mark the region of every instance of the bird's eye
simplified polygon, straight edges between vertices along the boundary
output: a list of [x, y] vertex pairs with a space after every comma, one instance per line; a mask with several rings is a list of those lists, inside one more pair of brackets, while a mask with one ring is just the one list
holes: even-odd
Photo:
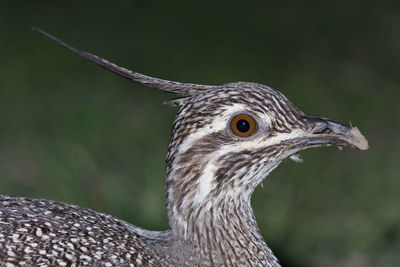
[[250, 116], [246, 114], [239, 114], [234, 117], [231, 122], [231, 128], [234, 134], [241, 137], [247, 137], [251, 135], [255, 130], [256, 128], [256, 124], [254, 119]]

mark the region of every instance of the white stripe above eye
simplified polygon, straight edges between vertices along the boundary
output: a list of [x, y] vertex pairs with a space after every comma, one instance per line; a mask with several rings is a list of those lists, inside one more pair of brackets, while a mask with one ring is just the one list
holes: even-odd
[[194, 133], [191, 134], [184, 140], [179, 148], [178, 154], [183, 153], [192, 146], [194, 142], [211, 133], [221, 131], [227, 127], [232, 115], [239, 112], [246, 110], [245, 105], [241, 104], [234, 104], [226, 108], [225, 111], [219, 115], [213, 120], [211, 124], [206, 124], [203, 128], [199, 129]]

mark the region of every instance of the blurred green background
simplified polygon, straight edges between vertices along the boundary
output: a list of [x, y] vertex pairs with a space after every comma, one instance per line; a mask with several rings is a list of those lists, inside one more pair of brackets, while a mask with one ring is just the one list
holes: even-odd
[[219, 84], [236, 81], [251, 81], [266, 84], [281, 91], [306, 114], [323, 116], [359, 127], [369, 140], [371, 149], [364, 152], [349, 149], [323, 148], [302, 152], [304, 163], [300, 165], [288, 160], [268, 177], [263, 188], [257, 188], [252, 200], [258, 222], [266, 240], [284, 266], [400, 266], [400, 89], [400, 1], [373, 1], [312, 1], [289, 4], [276, 1], [242, 2], [218, 1], [63, 1], [16, 1], [2, 4], [0, 18], [0, 193], [58, 200], [106, 212], [139, 226], [160, 230], [168, 227], [164, 203], [163, 175], [165, 155], [176, 108], [160, 105], [174, 96], [129, 82], [85, 61], [31, 30], [31, 26], [38, 26], [77, 47], [94, 53], [134, 70], [157, 77], [184, 82]]

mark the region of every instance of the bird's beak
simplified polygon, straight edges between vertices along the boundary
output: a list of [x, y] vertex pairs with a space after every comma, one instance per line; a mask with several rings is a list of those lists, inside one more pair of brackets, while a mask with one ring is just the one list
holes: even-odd
[[304, 135], [293, 140], [291, 148], [299, 151], [308, 148], [313, 147], [334, 145], [340, 148], [344, 146], [350, 146], [350, 147], [362, 150], [367, 150], [369, 147], [367, 140], [356, 127], [352, 127], [324, 118], [304, 116], [300, 118], [304, 123], [306, 131]]

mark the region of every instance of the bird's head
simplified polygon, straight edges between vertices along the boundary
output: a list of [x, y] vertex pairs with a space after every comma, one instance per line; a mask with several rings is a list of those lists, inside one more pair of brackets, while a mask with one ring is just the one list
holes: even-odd
[[[307, 116], [290, 102], [284, 95], [265, 85], [241, 82], [216, 86], [174, 82], [151, 77], [123, 68], [94, 55], [77, 49], [46, 33], [39, 29], [33, 28], [59, 44], [108, 70], [135, 82], [165, 91], [177, 94], [181, 97], [169, 102], [181, 106], [175, 120], [167, 157], [166, 183], [168, 214], [173, 231], [185, 239], [189, 232], [200, 233], [203, 226], [219, 220], [218, 216], [228, 216], [251, 211], [250, 198], [256, 186], [283, 160], [288, 157], [297, 158], [296, 153], [307, 148], [334, 145], [341, 147], [348, 146], [363, 150], [368, 149], [368, 143], [359, 130], [328, 119]], [[247, 216], [252, 217], [252, 212]]]
[[288, 157], [298, 159], [296, 154], [300, 151], [312, 147], [336, 145], [340, 147], [347, 146], [363, 150], [368, 149], [368, 143], [359, 130], [328, 119], [307, 116], [297, 108], [281, 93], [267, 86], [255, 83], [238, 82], [223, 85], [198, 92], [177, 101], [181, 106], [175, 121], [167, 159], [167, 189], [176, 210], [181, 205], [183, 209], [188, 205], [202, 205], [223, 199], [230, 201], [239, 198], [249, 198], [256, 187], [281, 161]]

